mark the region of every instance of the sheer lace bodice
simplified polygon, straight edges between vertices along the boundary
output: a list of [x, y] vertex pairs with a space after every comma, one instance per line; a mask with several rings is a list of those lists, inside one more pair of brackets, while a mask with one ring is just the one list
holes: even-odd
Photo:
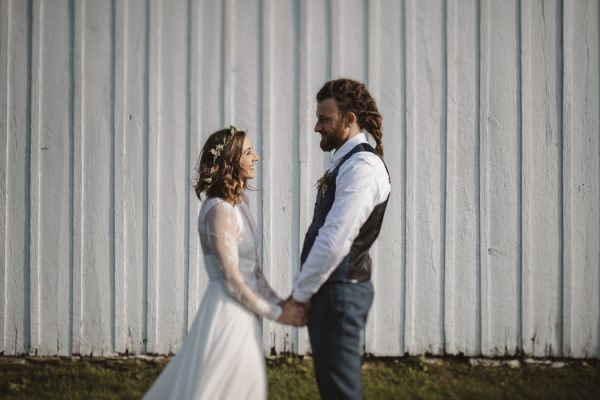
[[208, 198], [203, 202], [199, 216], [198, 225], [205, 266], [211, 282], [223, 282], [228, 294], [254, 313], [273, 320], [277, 319], [281, 313], [281, 308], [277, 303], [282, 300], [272, 289], [266, 280], [258, 263], [257, 250], [256, 229], [248, 208], [248, 199], [244, 196], [243, 202], [235, 206], [221, 198]]

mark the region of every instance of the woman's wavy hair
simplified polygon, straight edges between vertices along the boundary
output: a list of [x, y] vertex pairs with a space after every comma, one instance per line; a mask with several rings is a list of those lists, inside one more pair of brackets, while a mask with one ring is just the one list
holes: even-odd
[[318, 102], [331, 98], [335, 99], [340, 112], [344, 119], [348, 112], [353, 112], [357, 117], [357, 122], [360, 128], [365, 130], [371, 134], [375, 140], [376, 144], [376, 150], [383, 159], [384, 153], [382, 139], [382, 117], [379, 112], [375, 101], [364, 84], [355, 80], [343, 78], [326, 82], [317, 94], [316, 98]]
[[246, 186], [247, 178], [239, 163], [243, 148], [243, 144], [246, 133], [232, 127], [215, 132], [209, 136], [204, 145], [195, 169], [194, 188], [197, 196], [201, 201], [203, 192], [208, 197], [220, 197], [234, 204], [240, 204], [243, 190]]

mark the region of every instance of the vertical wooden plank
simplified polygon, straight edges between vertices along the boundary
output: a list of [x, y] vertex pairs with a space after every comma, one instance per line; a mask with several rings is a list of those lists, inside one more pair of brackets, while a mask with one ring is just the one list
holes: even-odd
[[31, 48], [30, 39], [31, 21], [29, 17], [31, 12], [28, 2], [10, 2], [8, 7], [9, 33], [10, 40], [7, 51], [9, 83], [7, 93], [7, 113], [10, 117], [7, 121], [7, 138], [6, 225], [7, 237], [5, 251], [5, 284], [8, 289], [5, 293], [5, 355], [15, 355], [28, 351], [30, 335], [29, 313], [30, 309], [29, 298], [30, 294], [29, 275], [30, 264], [29, 255], [29, 183], [30, 103], [30, 54]]
[[102, 355], [111, 351], [114, 331], [113, 322], [113, 310], [114, 290], [113, 281], [114, 255], [113, 251], [114, 237], [111, 237], [114, 217], [112, 206], [113, 187], [112, 180], [114, 172], [112, 114], [112, 64], [113, 60], [112, 45], [111, 19], [112, 15], [111, 2], [93, 2], [85, 5], [83, 27], [85, 31], [82, 78], [86, 87], [82, 101], [83, 112], [82, 121], [87, 134], [82, 142], [82, 165], [83, 217], [85, 222], [82, 226], [83, 252], [82, 286], [82, 315], [84, 322], [82, 329], [82, 349], [83, 354]]
[[146, 83], [148, 92], [146, 144], [147, 148], [146, 162], [147, 186], [146, 200], [147, 204], [146, 226], [147, 243], [146, 248], [147, 288], [146, 347], [145, 351], [151, 353], [165, 353], [168, 348], [162, 340], [159, 324], [160, 319], [159, 294], [159, 274], [160, 258], [159, 239], [160, 227], [159, 222], [160, 200], [160, 183], [159, 174], [160, 168], [159, 139], [162, 127], [162, 65], [161, 61], [162, 55], [162, 3], [157, 0], [148, 0], [147, 5], [147, 13], [148, 23], [146, 36], [147, 46], [148, 75]]
[[[298, 49], [297, 56], [300, 61], [298, 65], [297, 86], [297, 97], [298, 107], [297, 122], [298, 130], [296, 135], [298, 156], [298, 172], [299, 176], [298, 183], [298, 200], [297, 247], [301, 252], [305, 233], [308, 228], [312, 216], [310, 207], [314, 200], [313, 186], [310, 172], [313, 149], [311, 141], [305, 140], [305, 135], [311, 132], [313, 95], [310, 91], [311, 73], [310, 66], [314, 59], [310, 46], [310, 36], [311, 30], [309, 17], [312, 12], [314, 5], [310, 2], [298, 2], [297, 21]], [[296, 351], [300, 354], [304, 354], [311, 348], [307, 328], [296, 329], [295, 335]], [[298, 271], [300, 262], [299, 258], [292, 261], [293, 271]], [[286, 297], [289, 293], [280, 293], [281, 297]]]
[[[230, 121], [240, 128], [246, 130], [255, 143], [256, 137], [257, 114], [260, 107], [258, 103], [258, 95], [259, 61], [255, 56], [259, 50], [260, 33], [258, 28], [260, 21], [260, 10], [258, 0], [251, 0], [232, 4], [231, 14], [227, 20], [229, 24], [227, 31], [231, 37], [230, 46], [226, 51], [229, 55], [228, 62], [232, 63], [226, 71], [231, 72], [230, 89], [232, 97], [230, 119], [225, 121], [225, 126], [228, 126]], [[255, 198], [255, 193], [249, 193], [251, 198]]]
[[521, 93], [522, 97], [523, 155], [523, 172], [522, 176], [523, 198], [522, 210], [523, 216], [522, 238], [523, 256], [523, 335], [522, 340], [524, 353], [539, 357], [560, 356], [561, 336], [561, 297], [562, 293], [560, 277], [562, 259], [561, 216], [561, 129], [559, 125], [560, 93], [560, 59], [561, 27], [557, 24], [562, 13], [558, 0], [541, 2], [521, 2], [522, 57], [521, 61], [522, 75]]
[[[209, 2], [202, 2], [199, 11], [199, 33], [202, 44], [199, 65], [202, 75], [198, 77], [202, 81], [198, 98], [205, 100], [197, 111], [200, 117], [199, 123], [197, 158], [208, 136], [223, 126], [223, 87], [224, 76], [222, 50], [224, 28], [221, 24], [223, 20], [223, 2]], [[198, 268], [198, 295], [199, 300], [203, 295], [209, 280], [204, 265], [203, 257], [200, 257]], [[210, 76], [214, 79], [201, 79], [205, 76]], [[198, 223], [194, 225], [196, 231], [196, 239]]]
[[114, 137], [112, 151], [115, 165], [113, 178], [114, 190], [113, 200], [114, 210], [113, 229], [114, 237], [114, 274], [113, 278], [114, 292], [114, 346], [113, 351], [117, 353], [124, 353], [127, 348], [127, 316], [126, 307], [128, 296], [126, 273], [127, 267], [126, 259], [128, 241], [126, 226], [128, 195], [128, 186], [127, 178], [129, 170], [126, 164], [127, 134], [126, 121], [127, 60], [126, 55], [129, 51], [128, 40], [128, 2], [115, 1], [112, 7], [112, 34], [114, 58], [112, 62], [113, 85], [112, 112], [113, 124], [112, 128]]
[[[344, 23], [342, 16], [342, 0], [329, 0], [327, 12], [327, 23], [329, 27], [329, 48], [328, 61], [329, 67], [327, 80], [334, 79], [342, 77], [344, 69], [344, 47], [345, 43], [342, 31], [342, 26]], [[330, 161], [330, 157], [327, 153], [327, 160]]]
[[402, 26], [400, 37], [402, 62], [401, 76], [402, 88], [402, 102], [403, 106], [402, 111], [402, 146], [402, 171], [401, 175], [402, 205], [401, 213], [403, 225], [402, 256], [401, 276], [403, 287], [401, 318], [402, 324], [400, 334], [400, 340], [403, 354], [407, 354], [406, 345], [406, 338], [409, 331], [407, 321], [408, 277], [407, 273], [408, 269], [407, 245], [408, 241], [408, 225], [407, 221], [408, 209], [408, 172], [408, 101], [408, 85], [407, 68], [408, 70], [407, 51], [408, 21], [406, 3], [403, 3], [401, 8]]
[[31, 44], [30, 81], [31, 89], [29, 102], [31, 110], [28, 123], [30, 131], [29, 158], [29, 191], [30, 195], [29, 208], [30, 222], [26, 228], [29, 232], [29, 255], [30, 259], [29, 278], [30, 283], [29, 292], [30, 336], [28, 353], [36, 354], [40, 345], [40, 283], [39, 279], [40, 263], [39, 255], [40, 239], [40, 193], [39, 189], [40, 181], [40, 147], [41, 89], [42, 43], [42, 6], [39, 1], [33, 0], [30, 6], [31, 30]]
[[[245, 130], [255, 149], [259, 149], [260, 137], [261, 133], [258, 129], [260, 114], [262, 107], [260, 80], [260, 59], [256, 56], [260, 50], [261, 30], [260, 32], [261, 16], [260, 4], [258, 0], [233, 3], [227, 20], [231, 25], [226, 28], [231, 40], [227, 43], [231, 46], [228, 51], [231, 70], [231, 86], [232, 93], [231, 106], [232, 112], [230, 120], [225, 121], [224, 128], [232, 124], [241, 129]], [[252, 217], [257, 221], [258, 208], [262, 202], [262, 191], [246, 191], [250, 200]], [[250, 182], [250, 185], [261, 190], [260, 174], [258, 179]], [[262, 244], [259, 240], [257, 245], [259, 250]], [[268, 277], [269, 271], [265, 271]], [[259, 161], [260, 167], [263, 162]], [[258, 250], [259, 256], [262, 251]]]
[[161, 26], [158, 30], [164, 45], [160, 47], [160, 89], [161, 103], [158, 112], [162, 116], [156, 133], [158, 166], [156, 179], [159, 211], [157, 213], [158, 245], [157, 266], [158, 288], [158, 312], [157, 329], [161, 352], [176, 352], [180, 346], [182, 338], [187, 332], [187, 326], [184, 320], [185, 288], [186, 283], [184, 279], [185, 271], [184, 254], [187, 250], [184, 238], [184, 231], [186, 215], [184, 197], [187, 193], [189, 185], [185, 180], [187, 164], [185, 154], [187, 124], [186, 109], [186, 52], [187, 30], [186, 26], [187, 0], [169, 1], [169, 6], [160, 12]]
[[407, 322], [411, 333], [406, 339], [407, 351], [414, 355], [425, 352], [438, 353], [443, 349], [443, 294], [444, 264], [443, 243], [445, 167], [445, 87], [443, 38], [444, 12], [443, 2], [429, 1], [425, 3], [407, 2], [407, 55], [411, 60], [407, 66], [407, 106], [410, 111], [407, 117], [408, 140], [407, 145], [408, 158], [407, 175], [407, 227], [408, 231], [407, 256]]
[[[363, 65], [365, 68], [363, 81], [367, 86], [371, 95], [377, 100], [380, 89], [380, 80], [376, 70], [379, 69], [381, 56], [380, 51], [380, 33], [377, 28], [380, 23], [380, 4], [363, 0], [363, 8], [365, 15], [365, 21], [363, 33], [365, 44], [364, 52], [362, 57], [365, 62]], [[383, 293], [379, 292], [378, 279], [379, 242], [381, 241], [376, 241], [370, 250], [370, 256], [373, 262], [373, 270], [371, 278], [374, 288], [374, 300], [368, 315], [363, 340], [364, 351], [370, 353], [377, 339], [377, 322], [378, 309], [376, 306], [376, 299], [381, 298]], [[373, 143], [371, 136], [367, 134], [369, 141]]]
[[183, 333], [185, 337], [193, 321], [189, 311], [190, 298], [190, 218], [191, 170], [192, 169], [190, 153], [190, 132], [192, 128], [191, 103], [192, 91], [193, 93], [191, 74], [192, 52], [192, 25], [193, 17], [191, 0], [186, 0], [182, 7], [184, 7], [185, 17], [182, 19], [185, 20], [185, 46], [184, 55], [185, 81], [184, 85], [185, 101], [185, 129], [183, 133], [184, 139], [184, 166], [182, 181], [184, 194], [183, 201], [183, 267]]
[[234, 0], [222, 0], [222, 43], [221, 54], [223, 71], [222, 72], [222, 84], [221, 88], [222, 94], [222, 118], [220, 126], [228, 126], [234, 120], [235, 114], [234, 106], [235, 88], [235, 72], [233, 68], [235, 53], [233, 49], [233, 40], [236, 28], [234, 17]]
[[[199, 98], [207, 99], [199, 110], [200, 116], [200, 134], [199, 142], [202, 146], [209, 135], [224, 126], [223, 106], [224, 102], [223, 89], [225, 78], [225, 69], [223, 51], [225, 40], [224, 34], [225, 28], [223, 24], [224, 2], [202, 1], [199, 10], [201, 17], [199, 21], [199, 39], [202, 43], [201, 49], [200, 68], [204, 76], [211, 76], [213, 79], [203, 79]], [[201, 147], [197, 150], [199, 155]]]
[[202, 256], [200, 245], [197, 221], [200, 208], [200, 202], [195, 193], [193, 186], [194, 170], [203, 144], [201, 140], [202, 134], [202, 117], [200, 112], [204, 107], [201, 94], [204, 83], [202, 65], [203, 41], [201, 21], [202, 21], [202, 8], [198, 1], [188, 0], [188, 30], [189, 34], [188, 51], [188, 68], [187, 72], [189, 88], [187, 110], [189, 122], [187, 138], [188, 160], [187, 166], [188, 174], [189, 192], [187, 198], [188, 257], [187, 262], [188, 273], [187, 330], [192, 326], [200, 301], [201, 260]]
[[8, 118], [9, 114], [9, 94], [10, 82], [8, 50], [11, 38], [10, 15], [11, 11], [10, 6], [10, 0], [0, 0], [0, 92], [6, 94], [0, 97], [0, 193], [4, 194], [0, 198], [0, 306], [0, 352], [7, 351], [5, 339], [6, 331], [6, 313], [7, 293], [6, 278], [8, 261], [7, 252], [7, 244], [8, 238], [7, 221], [8, 215], [7, 211], [8, 201], [7, 180], [9, 169], [9, 135], [10, 135]]
[[39, 142], [32, 146], [32, 154], [39, 158], [39, 237], [38, 241], [39, 255], [38, 259], [39, 269], [39, 338], [38, 355], [69, 355], [69, 311], [70, 225], [70, 153], [71, 149], [70, 124], [70, 71], [69, 4], [67, 0], [63, 0], [52, 7], [45, 7], [44, 3], [40, 4], [39, 28], [41, 41], [39, 62], [33, 63], [39, 67]]
[[[259, 7], [260, 30], [259, 65], [260, 118], [258, 122], [257, 130], [260, 130], [259, 141], [256, 146], [260, 157], [259, 165], [260, 171], [259, 187], [262, 191], [257, 223], [258, 228], [261, 234], [261, 255], [263, 272], [276, 292], [281, 296], [287, 295], [278, 289], [279, 275], [281, 271], [273, 261], [272, 244], [276, 237], [273, 233], [272, 207], [273, 199], [271, 174], [273, 154], [272, 147], [273, 134], [271, 126], [272, 113], [268, 111], [273, 109], [271, 78], [272, 58], [272, 14], [272, 2], [267, 0], [260, 0]], [[284, 328], [280, 325], [267, 320], [263, 320], [263, 344], [266, 355], [271, 354], [276, 348], [276, 340], [284, 336]]]
[[[339, 25], [339, 19], [332, 15], [332, 9], [337, 6], [333, 1], [325, 2], [316, 0], [306, 3], [307, 7], [302, 10], [308, 21], [300, 21], [301, 30], [300, 38], [306, 42], [303, 48], [307, 55], [299, 54], [300, 60], [306, 59], [306, 71], [300, 70], [301, 76], [306, 79], [306, 83], [300, 82], [299, 87], [304, 90], [299, 99], [299, 121], [298, 145], [304, 147], [299, 156], [307, 164], [302, 172], [301, 187], [299, 229], [299, 250], [302, 249], [306, 232], [312, 220], [316, 195], [316, 182], [330, 166], [331, 160], [331, 154], [320, 149], [320, 135], [314, 131], [316, 120], [316, 95], [326, 81], [332, 79], [333, 70], [340, 71]], [[310, 341], [307, 328], [299, 329], [299, 350], [303, 348], [305, 352], [310, 351]], [[300, 259], [297, 259], [298, 269], [294, 269], [294, 276], [298, 275]]]
[[[270, 43], [271, 63], [270, 67], [271, 81], [274, 85], [272, 92], [272, 104], [278, 111], [272, 115], [270, 122], [271, 134], [269, 152], [271, 174], [265, 179], [270, 179], [270, 190], [273, 194], [271, 206], [271, 221], [272, 237], [270, 242], [265, 242], [265, 246], [270, 246], [272, 253], [272, 266], [278, 268], [280, 273], [273, 283], [280, 295], [286, 297], [291, 293], [293, 279], [298, 270], [299, 250], [297, 244], [299, 240], [299, 188], [297, 184], [300, 178], [299, 163], [299, 154], [296, 150], [297, 144], [298, 124], [290, 125], [290, 121], [297, 121], [298, 116], [297, 112], [298, 102], [297, 93], [298, 57], [296, 51], [298, 36], [297, 29], [298, 19], [294, 17], [296, 11], [293, 0], [273, 2], [271, 10], [272, 15], [270, 29], [275, 32], [278, 40]], [[277, 351], [297, 351], [295, 342], [296, 328], [281, 325], [275, 338], [275, 347]], [[293, 46], [282, 46], [277, 43], [293, 43]]]
[[85, 62], [85, 53], [84, 49], [85, 37], [84, 21], [85, 9], [85, 3], [81, 3], [71, 0], [70, 4], [71, 20], [71, 42], [73, 46], [71, 58], [72, 68], [71, 72], [72, 90], [72, 111], [71, 144], [72, 148], [71, 169], [72, 182], [71, 187], [71, 225], [72, 239], [71, 275], [72, 279], [71, 292], [71, 350], [71, 354], [81, 354], [84, 350], [82, 344], [83, 322], [83, 283], [84, 251], [83, 247], [84, 239], [84, 185], [84, 147], [86, 132], [84, 121], [85, 106], [84, 108], [85, 86], [83, 81]]
[[516, 0], [501, 3], [491, 2], [482, 3], [481, 76], [481, 191], [482, 301], [482, 354], [490, 356], [514, 354], [519, 346], [520, 328], [520, 279], [521, 257], [520, 228], [521, 221], [520, 210], [521, 157], [520, 150], [521, 130], [519, 113], [520, 105], [518, 88], [520, 84], [518, 42], [518, 18], [519, 12]]
[[[320, 89], [327, 81], [341, 77], [342, 63], [341, 27], [340, 10], [341, 6], [339, 0], [329, 0], [326, 2], [320, 2], [321, 9], [315, 13], [323, 18], [323, 32], [320, 31], [321, 26], [318, 20], [315, 23], [315, 28], [319, 34], [318, 37], [322, 43], [322, 48], [318, 48], [321, 59], [325, 62], [324, 70], [320, 71], [323, 80], [318, 81], [313, 92], [313, 99], [315, 103], [313, 111], [313, 132], [312, 137], [321, 153], [321, 161], [322, 167], [317, 171], [316, 178], [313, 182], [320, 178], [331, 165], [331, 153], [320, 151], [320, 136], [314, 130], [314, 126], [316, 123], [316, 95]], [[313, 196], [312, 204], [314, 205], [315, 197]]]
[[406, 165], [406, 133], [405, 102], [406, 79], [405, 36], [406, 22], [404, 5], [390, 0], [380, 6], [378, 22], [373, 23], [373, 29], [380, 28], [379, 49], [379, 57], [384, 57], [373, 73], [377, 75], [379, 84], [376, 99], [383, 121], [384, 160], [390, 174], [391, 190], [386, 213], [378, 241], [378, 252], [374, 267], [376, 290], [373, 308], [376, 312], [374, 318], [377, 327], [376, 340], [370, 352], [381, 355], [403, 355], [405, 351], [404, 340], [404, 313], [406, 294], [403, 274], [406, 263], [406, 217], [405, 213], [406, 203], [405, 181]]
[[333, 79], [342, 77], [355, 79], [364, 82], [367, 77], [367, 66], [370, 62], [367, 58], [367, 47], [369, 38], [365, 34], [368, 18], [367, 8], [365, 0], [335, 0], [332, 17], [337, 23], [335, 34], [339, 34], [339, 37], [331, 44], [337, 49], [339, 60], [338, 70], [333, 72]]
[[417, 291], [415, 287], [416, 283], [416, 252], [414, 248], [414, 243], [416, 239], [414, 226], [415, 222], [415, 194], [414, 181], [415, 159], [414, 155], [415, 145], [412, 138], [415, 134], [416, 117], [414, 112], [415, 94], [416, 88], [413, 79], [416, 67], [415, 65], [416, 57], [412, 57], [416, 51], [414, 42], [415, 30], [414, 22], [416, 12], [414, 3], [410, 1], [404, 2], [405, 19], [406, 23], [405, 28], [405, 81], [406, 85], [405, 89], [406, 113], [405, 119], [406, 151], [405, 189], [406, 193], [406, 209], [405, 213], [406, 221], [405, 252], [405, 304], [404, 327], [404, 343], [405, 353], [418, 353], [415, 337], [416, 311], [415, 298]]
[[600, 211], [598, 205], [600, 201], [600, 139], [598, 133], [600, 129], [599, 110], [600, 99], [599, 78], [599, 11], [597, 1], [582, 1], [578, 2], [564, 1], [564, 43], [563, 56], [564, 70], [563, 93], [563, 184], [564, 280], [563, 284], [564, 296], [563, 312], [564, 318], [563, 357], [590, 357], [599, 355], [599, 319], [600, 289], [599, 284], [600, 256]]
[[372, 328], [366, 332], [366, 352], [375, 355], [402, 355], [404, 351], [404, 324], [403, 317], [405, 290], [403, 279], [403, 270], [405, 262], [405, 222], [404, 209], [406, 201], [404, 189], [405, 160], [404, 156], [405, 146], [404, 138], [405, 134], [404, 101], [405, 78], [404, 35], [404, 7], [400, 2], [387, 1], [379, 4], [369, 2], [369, 37], [376, 35], [369, 42], [368, 69], [368, 81], [370, 92], [375, 98], [383, 118], [383, 127], [384, 159], [390, 175], [392, 189], [380, 235], [375, 244], [377, 251], [372, 253], [373, 263], [372, 279], [375, 290], [375, 296], [369, 319]]
[[118, 165], [117, 156], [117, 148], [121, 143], [117, 143], [117, 129], [121, 125], [118, 119], [120, 115], [117, 107], [122, 103], [117, 99], [118, 95], [117, 79], [122, 79], [121, 71], [117, 72], [119, 68], [117, 58], [117, 30], [116, 1], [112, 1], [109, 8], [110, 58], [109, 76], [110, 82], [109, 107], [109, 128], [110, 136], [108, 161], [110, 168], [108, 187], [109, 192], [108, 209], [108, 235], [109, 253], [108, 268], [109, 304], [108, 317], [109, 341], [107, 353], [114, 354], [116, 346], [117, 301], [117, 293], [118, 287], [117, 280], [118, 268], [116, 259], [117, 251], [122, 252], [120, 248], [121, 244], [116, 243], [117, 236], [122, 240], [122, 235], [116, 233], [118, 217], [117, 211], [122, 211], [116, 207], [117, 193], [117, 169]]
[[[257, 223], [261, 232], [262, 246], [262, 259], [264, 272], [270, 283], [280, 296], [286, 296], [284, 292], [280, 291], [279, 280], [281, 269], [275, 270], [273, 245], [276, 235], [273, 234], [273, 192], [271, 174], [273, 166], [273, 148], [272, 113], [268, 111], [274, 109], [271, 80], [273, 35], [272, 30], [273, 19], [272, 2], [268, 0], [260, 0], [260, 36], [260, 92], [261, 96], [259, 128], [261, 132], [260, 137], [260, 152], [261, 188], [263, 190], [260, 217]], [[276, 341], [284, 335], [282, 326], [265, 321], [263, 325], [263, 344], [267, 355], [276, 350]]]
[[122, 173], [116, 184], [116, 189], [122, 191], [116, 198], [122, 198], [117, 215], [118, 220], [116, 232], [122, 235], [123, 243], [115, 249], [122, 252], [122, 272], [117, 275], [125, 281], [120, 285], [125, 288], [121, 306], [116, 307], [123, 315], [116, 319], [124, 324], [121, 331], [117, 328], [117, 334], [122, 336], [119, 340], [124, 340], [124, 349], [117, 346], [117, 352], [141, 353], [145, 350], [147, 314], [146, 316], [147, 251], [147, 184], [148, 180], [147, 149], [148, 139], [146, 135], [148, 127], [147, 111], [148, 77], [147, 49], [149, 45], [147, 39], [147, 0], [135, 0], [124, 3], [116, 14], [122, 13], [116, 26], [123, 31], [124, 38], [117, 37], [123, 48], [119, 53], [123, 58], [117, 80], [122, 80], [123, 91], [119, 96], [122, 105], [118, 107], [122, 115], [116, 121], [122, 121], [117, 138], [123, 148], [117, 157]]
[[448, 86], [447, 99], [447, 177], [446, 202], [447, 206], [446, 223], [446, 256], [444, 314], [446, 340], [445, 349], [447, 353], [454, 354], [477, 355], [479, 347], [477, 331], [478, 327], [478, 286], [477, 273], [479, 258], [479, 212], [479, 184], [478, 97], [479, 81], [477, 35], [477, 2], [473, 0], [454, 0], [447, 3], [447, 82]]

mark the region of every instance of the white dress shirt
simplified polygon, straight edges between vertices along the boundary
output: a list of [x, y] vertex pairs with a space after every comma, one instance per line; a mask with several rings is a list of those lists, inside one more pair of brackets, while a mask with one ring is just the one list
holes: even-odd
[[[339, 169], [336, 181], [335, 199], [323, 225], [319, 230], [315, 240], [306, 260], [294, 282], [292, 297], [298, 302], [306, 302], [313, 296], [350, 251], [351, 246], [358, 235], [360, 229], [369, 217], [376, 206], [384, 202], [388, 197], [391, 187], [384, 163], [377, 155], [366, 151], [361, 151], [351, 156]], [[333, 171], [344, 156], [358, 144], [367, 142], [365, 134], [360, 133], [347, 141], [334, 153], [329, 171]]]

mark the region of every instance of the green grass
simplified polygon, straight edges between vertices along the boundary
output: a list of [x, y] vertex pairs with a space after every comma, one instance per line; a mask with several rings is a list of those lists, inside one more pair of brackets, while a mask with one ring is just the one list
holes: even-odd
[[597, 393], [600, 388], [600, 366], [587, 367], [579, 363], [561, 369], [533, 367], [523, 367], [519, 368], [471, 366], [466, 360], [458, 361], [443, 361], [441, 365], [430, 365], [419, 359], [413, 359], [405, 362], [377, 363], [364, 371], [365, 397], [376, 399], [556, 399], [576, 399], [597, 398]]
[[[409, 357], [398, 359], [381, 359], [369, 360], [364, 364], [362, 374], [365, 399], [372, 399], [594, 399], [599, 398], [600, 382], [600, 363], [596, 361], [571, 361], [566, 367], [557, 369], [546, 366], [524, 366], [520, 368], [471, 366], [467, 359], [458, 358], [432, 359]], [[306, 399], [318, 397], [310, 361], [303, 361], [290, 357], [284, 357], [269, 362], [269, 372], [270, 394], [272, 399]]]
[[139, 399], [162, 369], [163, 365], [132, 359], [128, 360], [83, 360], [75, 361], [53, 358], [51, 362], [29, 361], [22, 365], [15, 365], [16, 368], [1, 368], [0, 373], [0, 398], [5, 399]]
[[[546, 366], [524, 366], [520, 368], [472, 366], [466, 359], [456, 358], [434, 359], [408, 357], [397, 359], [371, 359], [366, 361], [362, 370], [365, 399], [586, 399], [599, 398], [597, 394], [600, 389], [600, 362], [596, 360], [580, 361], [569, 361], [565, 367], [556, 369]], [[134, 358], [111, 359], [29, 358], [15, 358], [5, 357], [0, 359], [0, 399], [139, 399], [159, 374], [167, 361], [145, 361]], [[283, 356], [267, 361], [270, 399], [312, 399], [318, 397], [311, 360], [290, 356]]]

